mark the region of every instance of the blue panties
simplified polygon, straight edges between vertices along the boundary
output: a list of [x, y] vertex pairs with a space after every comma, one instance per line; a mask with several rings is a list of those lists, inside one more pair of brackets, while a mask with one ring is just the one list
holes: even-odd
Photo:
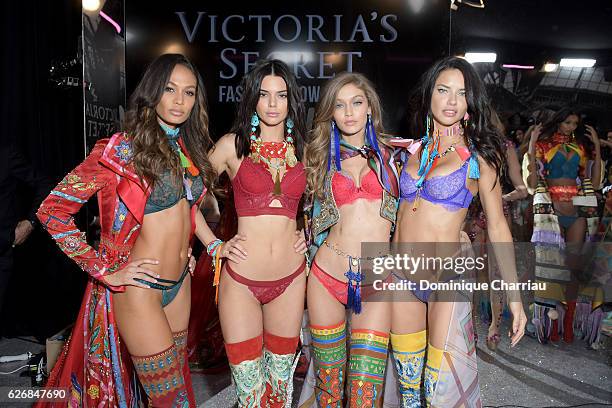
[[567, 229], [569, 228], [575, 223], [578, 218], [577, 216], [559, 215], [558, 216], [558, 221], [560, 226]]
[[162, 292], [162, 307], [167, 306], [177, 295], [188, 272], [188, 263], [184, 269], [182, 274], [179, 279], [176, 281], [159, 278], [158, 277], [156, 281], [164, 283], [164, 285], [157, 283], [150, 282], [137, 278], [133, 279], [139, 282], [145, 284], [151, 288], [161, 290]]

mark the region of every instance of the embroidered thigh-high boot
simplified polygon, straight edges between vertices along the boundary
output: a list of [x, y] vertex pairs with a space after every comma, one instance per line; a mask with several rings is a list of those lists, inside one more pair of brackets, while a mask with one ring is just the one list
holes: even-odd
[[390, 337], [393, 351], [393, 357], [398, 377], [399, 389], [401, 396], [401, 408], [421, 408], [421, 386], [427, 339], [426, 336], [426, 329], [420, 332], [405, 334], [395, 334], [391, 333]]
[[178, 407], [185, 408], [190, 407], [186, 388], [182, 373], [181, 360], [177, 347], [173, 344], [171, 347], [157, 354], [148, 356], [131, 356], [139, 379], [148, 397], [148, 406], [153, 407]]
[[258, 407], [262, 406], [262, 400], [265, 390], [265, 383], [262, 354], [263, 348], [263, 336], [261, 335], [238, 343], [225, 343], [226, 352], [229, 362], [233, 380], [235, 384], [239, 407]]
[[310, 325], [313, 351], [314, 367], [316, 380], [315, 397], [317, 401], [317, 406], [321, 408], [341, 408], [344, 390], [344, 372], [346, 364], [346, 323], [343, 321], [337, 324], [329, 326], [320, 326]]
[[291, 400], [293, 388], [293, 372], [295, 368], [294, 363], [297, 363], [295, 352], [300, 337], [283, 337], [274, 335], [264, 331], [264, 369], [266, 385], [265, 399], [268, 406], [273, 407], [283, 407]]
[[355, 329], [351, 331], [348, 370], [349, 392], [349, 407], [357, 407], [361, 408], [380, 407], [382, 400], [385, 370], [389, 338], [388, 334], [372, 330], [360, 329]]
[[180, 356], [181, 362], [182, 372], [188, 394], [190, 406], [197, 407], [195, 397], [192, 384], [188, 358], [187, 353], [187, 345], [188, 329], [181, 331], [172, 333], [174, 341]]
[[439, 372], [442, 362], [444, 351], [435, 347], [429, 343], [427, 349], [427, 359], [424, 376], [424, 385], [426, 404], [427, 408], [431, 406], [432, 401], [438, 380], [439, 376]]

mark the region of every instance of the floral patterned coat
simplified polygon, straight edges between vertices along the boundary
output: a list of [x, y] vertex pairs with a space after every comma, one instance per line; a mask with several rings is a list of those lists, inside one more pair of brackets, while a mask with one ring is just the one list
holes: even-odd
[[[138, 236], [144, 215], [144, 210], [150, 191], [146, 184], [140, 180], [130, 162], [132, 151], [130, 140], [125, 133], [117, 133], [110, 138], [98, 141], [87, 158], [65, 177], [51, 192], [39, 208], [37, 216], [56, 242], [60, 249], [90, 275], [79, 314], [71, 335], [50, 375], [47, 387], [68, 387], [70, 391], [70, 406], [113, 406], [126, 407], [137, 406], [140, 398], [129, 355], [120, 340], [113, 313], [111, 291], [123, 291], [124, 287], [114, 287], [104, 283], [103, 278], [119, 270], [128, 259], [130, 251]], [[98, 197], [101, 231], [99, 249], [95, 249], [86, 242], [85, 234], [76, 227], [73, 217], [94, 193]], [[206, 189], [192, 207], [192, 230], [195, 212], [206, 191]]]

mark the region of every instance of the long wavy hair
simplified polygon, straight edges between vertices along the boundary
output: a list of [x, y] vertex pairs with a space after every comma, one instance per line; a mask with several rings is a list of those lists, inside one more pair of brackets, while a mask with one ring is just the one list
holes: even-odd
[[426, 116], [432, 117], [431, 106], [431, 101], [436, 81], [441, 72], [450, 69], [458, 69], [463, 75], [466, 91], [467, 111], [470, 117], [467, 124], [464, 128], [465, 143], [472, 152], [476, 152], [487, 164], [494, 168], [498, 176], [502, 175], [505, 159], [505, 138], [491, 119], [493, 110], [490, 106], [490, 102], [484, 84], [471, 64], [462, 58], [454, 57], [447, 57], [438, 61], [427, 71], [421, 77], [417, 87], [410, 96], [411, 118], [411, 130], [414, 138], [418, 138], [426, 134]]
[[545, 140], [551, 137], [558, 131], [558, 126], [563, 122], [570, 116], [575, 115], [578, 119], [578, 126], [575, 133], [575, 139], [578, 144], [586, 145], [584, 144], [587, 139], [579, 130], [582, 122], [580, 112], [572, 107], [563, 107], [552, 116], [548, 121], [543, 124], [541, 136], [540, 135], [539, 140]]
[[343, 72], [328, 81], [322, 90], [320, 99], [316, 107], [311, 131], [309, 137], [309, 142], [306, 147], [305, 158], [305, 166], [307, 175], [308, 189], [308, 194], [315, 193], [320, 199], [323, 194], [323, 186], [326, 173], [331, 137], [331, 125], [336, 104], [336, 99], [341, 88], [348, 84], [352, 84], [364, 92], [371, 111], [371, 117], [378, 141], [384, 145], [384, 129], [382, 119], [383, 114], [380, 99], [372, 82], [360, 73], [350, 72]]
[[164, 90], [167, 85], [174, 67], [179, 64], [184, 66], [192, 72], [197, 79], [196, 100], [188, 119], [180, 127], [180, 133], [188, 154], [195, 166], [199, 169], [205, 184], [209, 189], [213, 188], [216, 173], [208, 158], [207, 151], [213, 145], [208, 130], [209, 122], [205, 89], [201, 76], [195, 66], [184, 56], [180, 54], [164, 54], [155, 59], [148, 66], [136, 88], [130, 97], [123, 127], [131, 141], [133, 151], [132, 162], [138, 176], [152, 186], [158, 181], [161, 173], [169, 169], [176, 178], [176, 182], [180, 184], [183, 171], [178, 156], [171, 146], [164, 131], [160, 126], [156, 109], [163, 95]]
[[287, 119], [291, 119], [294, 124], [292, 133], [293, 137], [296, 157], [300, 161], [303, 155], [305, 132], [305, 114], [300, 92], [295, 76], [284, 62], [274, 59], [263, 59], [258, 61], [252, 69], [243, 77], [241, 84], [243, 91], [231, 132], [235, 134], [235, 145], [238, 159], [247, 156], [250, 152], [251, 117], [256, 111], [257, 104], [260, 98], [261, 84], [265, 76], [280, 76], [285, 82], [287, 87], [288, 101], [288, 112]]

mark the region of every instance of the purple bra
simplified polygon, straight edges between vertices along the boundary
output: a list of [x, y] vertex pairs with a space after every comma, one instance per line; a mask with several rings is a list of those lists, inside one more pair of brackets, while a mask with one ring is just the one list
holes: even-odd
[[[419, 193], [421, 198], [434, 204], [440, 205], [450, 211], [456, 211], [462, 208], [468, 208], [473, 198], [472, 194], [466, 185], [466, 181], [468, 166], [468, 159], [458, 169], [448, 175], [431, 177], [425, 180]], [[404, 200], [411, 202], [415, 200], [417, 193], [416, 181], [406, 170], [404, 165], [400, 178], [400, 202]]]

